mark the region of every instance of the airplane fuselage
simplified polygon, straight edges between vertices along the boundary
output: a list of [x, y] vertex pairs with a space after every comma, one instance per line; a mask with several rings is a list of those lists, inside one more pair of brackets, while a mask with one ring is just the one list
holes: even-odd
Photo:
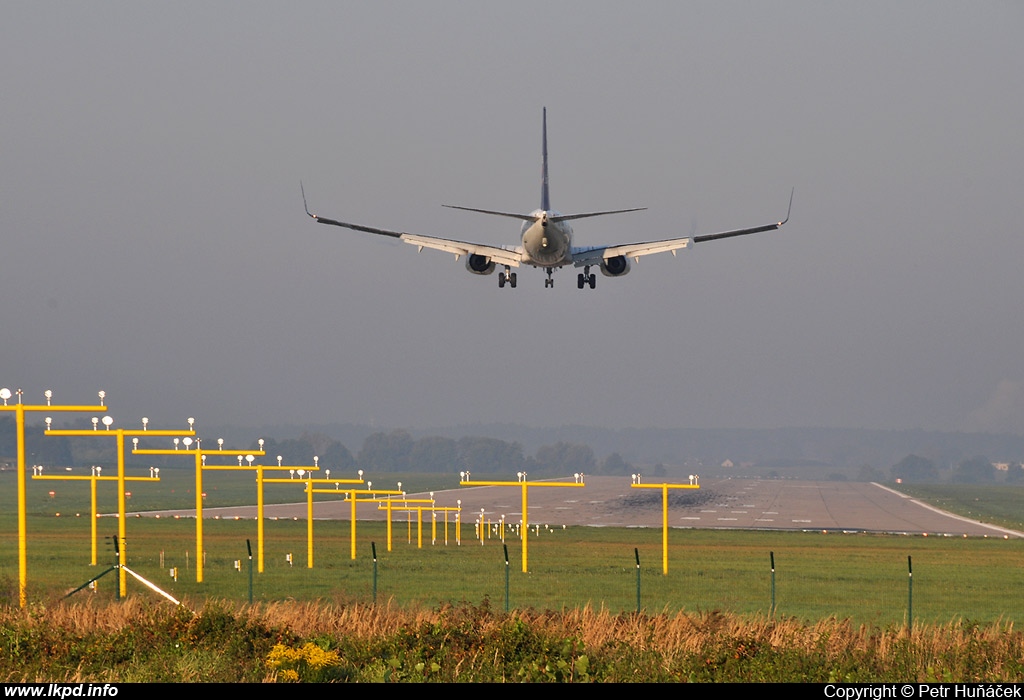
[[532, 213], [536, 220], [524, 222], [522, 229], [522, 246], [527, 259], [522, 262], [537, 267], [552, 268], [572, 264], [572, 227], [565, 221], [553, 221], [549, 218], [559, 216], [558, 212], [537, 210]]

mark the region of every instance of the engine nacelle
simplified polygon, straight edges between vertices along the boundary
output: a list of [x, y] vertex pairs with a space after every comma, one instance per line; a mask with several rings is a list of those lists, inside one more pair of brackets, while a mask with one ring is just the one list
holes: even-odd
[[603, 275], [611, 277], [617, 277], [626, 275], [630, 270], [630, 264], [628, 258], [620, 255], [608, 258], [601, 261], [600, 268]]
[[495, 263], [485, 256], [474, 254], [469, 254], [466, 259], [466, 267], [469, 272], [480, 275], [488, 275], [493, 273], [495, 267]]

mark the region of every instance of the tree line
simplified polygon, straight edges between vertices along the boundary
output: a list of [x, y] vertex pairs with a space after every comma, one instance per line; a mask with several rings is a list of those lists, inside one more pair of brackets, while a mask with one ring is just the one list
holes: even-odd
[[[488, 437], [464, 437], [457, 439], [429, 435], [415, 440], [405, 429], [374, 433], [367, 436], [358, 452], [354, 454], [341, 442], [321, 433], [308, 432], [292, 439], [264, 438], [263, 449], [267, 455], [259, 461], [266, 465], [275, 465], [280, 454], [284, 465], [312, 465], [316, 456], [321, 466], [335, 473], [354, 472], [361, 469], [368, 473], [390, 472], [453, 473], [461, 472], [514, 474], [523, 470], [530, 474], [567, 476], [575, 473], [625, 475], [630, 473], [631, 467], [617, 451], [598, 461], [592, 448], [583, 444], [560, 442], [539, 447], [533, 455], [526, 455], [521, 444]], [[26, 430], [27, 463], [55, 466], [71, 466], [108, 465], [116, 462], [113, 440], [70, 439], [62, 436], [44, 436], [41, 430]], [[14, 420], [3, 416], [0, 420], [0, 462], [8, 461], [13, 465], [17, 452]], [[148, 457], [145, 462], [163, 467], [192, 466], [170, 457]], [[141, 447], [166, 447], [166, 438], [158, 442], [142, 439]], [[129, 454], [125, 458], [130, 464], [140, 461]], [[248, 449], [259, 450], [258, 441], [253, 441]]]
[[[264, 439], [264, 449], [269, 458], [281, 455], [285, 464], [312, 464], [313, 457], [317, 456], [321, 465], [344, 472], [361, 469], [368, 473], [391, 472], [414, 473], [447, 473], [458, 472], [514, 474], [521, 471], [539, 475], [569, 475], [575, 473], [624, 475], [630, 473], [631, 466], [616, 452], [599, 461], [590, 446], [566, 442], [559, 442], [538, 448], [533, 456], [526, 455], [521, 444], [488, 437], [464, 437], [457, 439], [430, 435], [415, 440], [406, 430], [394, 430], [389, 432], [377, 432], [366, 437], [360, 450], [355, 455], [340, 442], [318, 433], [304, 433], [299, 438], [282, 440]], [[255, 441], [250, 449], [257, 449]]]
[[932, 460], [912, 453], [891, 468], [891, 474], [894, 481], [925, 483], [933, 483], [944, 481], [955, 483], [1006, 483], [1017, 484], [1024, 483], [1024, 465], [1017, 463], [1007, 463], [1005, 470], [999, 469], [988, 458], [981, 456], [966, 459], [942, 469]]

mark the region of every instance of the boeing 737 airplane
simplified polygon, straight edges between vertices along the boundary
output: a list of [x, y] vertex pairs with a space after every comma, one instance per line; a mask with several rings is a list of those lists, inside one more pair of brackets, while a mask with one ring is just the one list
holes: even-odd
[[617, 245], [582, 247], [573, 246], [571, 220], [644, 210], [636, 208], [564, 215], [551, 209], [549, 192], [546, 107], [543, 111], [541, 207], [529, 214], [519, 214], [449, 205], [443, 205], [450, 208], [522, 220], [520, 246], [495, 246], [465, 242], [443, 238], [382, 229], [344, 222], [319, 216], [310, 212], [302, 189], [305, 212], [317, 222], [363, 232], [396, 238], [419, 248], [431, 248], [454, 254], [457, 260], [465, 256], [467, 271], [479, 275], [490, 275], [498, 265], [504, 268], [498, 275], [498, 287], [517, 287], [517, 274], [511, 269], [523, 265], [546, 269], [545, 287], [553, 287], [552, 273], [555, 269], [570, 265], [584, 270], [577, 276], [577, 288], [596, 287], [596, 276], [590, 270], [597, 266], [605, 276], [620, 277], [630, 272], [630, 259], [637, 262], [641, 256], [684, 249], [693, 244], [775, 230], [787, 223], [792, 204], [792, 192], [786, 218], [779, 222], [755, 227], [687, 237]]

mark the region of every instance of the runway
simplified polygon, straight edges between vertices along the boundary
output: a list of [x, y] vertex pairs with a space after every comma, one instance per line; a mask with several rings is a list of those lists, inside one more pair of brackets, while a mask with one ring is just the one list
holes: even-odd
[[[698, 490], [669, 491], [669, 526], [676, 528], [723, 528], [785, 530], [830, 530], [981, 537], [1024, 537], [1024, 533], [975, 521], [940, 510], [878, 483], [737, 479], [703, 479]], [[662, 492], [657, 489], [632, 489], [629, 477], [587, 477], [584, 487], [543, 488], [544, 481], [531, 481], [528, 497], [528, 522], [547, 526], [662, 527]], [[461, 501], [463, 523], [474, 522], [482, 512], [490, 521], [520, 522], [522, 511], [522, 490], [519, 486], [499, 487], [481, 486], [434, 492], [436, 506], [454, 507]], [[314, 503], [314, 520], [349, 520], [352, 504], [340, 500]], [[265, 505], [265, 518], [306, 519], [307, 505], [303, 503]], [[204, 518], [255, 519], [256, 506], [204, 508]], [[357, 517], [361, 520], [383, 520], [387, 515], [373, 503], [359, 502]], [[195, 510], [172, 510], [138, 513], [143, 516], [195, 517]], [[408, 494], [408, 498], [426, 498], [427, 494]], [[392, 517], [405, 520], [406, 513], [395, 513]], [[552, 481], [573, 483], [571, 478]]]

